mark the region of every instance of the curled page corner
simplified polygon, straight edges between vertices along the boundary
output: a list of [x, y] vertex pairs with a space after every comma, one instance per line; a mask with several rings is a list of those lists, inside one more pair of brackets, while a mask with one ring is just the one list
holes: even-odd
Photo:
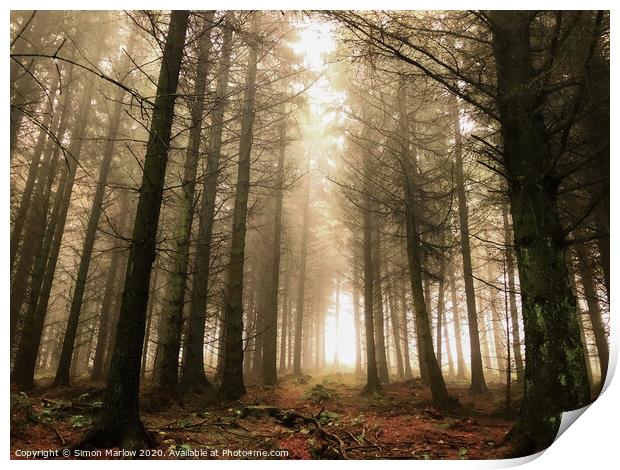
[[493, 468], [512, 468], [523, 465], [527, 464], [535, 460], [543, 454], [547, 450], [542, 450], [542, 451], [529, 455], [521, 457], [493, 460]]
[[561, 421], [559, 429], [557, 434], [554, 440], [554, 442], [582, 415], [591, 405], [591, 404], [584, 407], [566, 412], [562, 413]]

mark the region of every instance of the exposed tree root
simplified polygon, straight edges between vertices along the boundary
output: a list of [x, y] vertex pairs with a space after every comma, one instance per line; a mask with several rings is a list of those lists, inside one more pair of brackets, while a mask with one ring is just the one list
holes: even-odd
[[335, 434], [325, 430], [318, 419], [323, 411], [323, 408], [317, 415], [317, 417], [307, 416], [293, 410], [289, 410], [285, 411], [278, 407], [266, 406], [261, 406], [249, 407], [242, 408], [240, 417], [257, 416], [257, 411], [260, 410], [258, 413], [266, 415], [279, 421], [284, 425], [288, 427], [295, 427], [298, 423], [307, 424], [312, 424], [318, 435], [326, 441], [335, 444], [338, 448], [334, 448], [337, 458], [344, 459], [348, 459], [346, 452], [346, 448], [342, 439]]

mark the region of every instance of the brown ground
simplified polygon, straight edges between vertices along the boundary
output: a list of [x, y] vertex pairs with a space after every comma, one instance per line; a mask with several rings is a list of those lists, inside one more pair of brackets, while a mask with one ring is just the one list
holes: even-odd
[[[223, 455], [223, 451], [286, 450], [290, 459], [333, 458], [366, 459], [477, 459], [500, 458], [511, 450], [500, 444], [513, 421], [504, 418], [504, 392], [498, 386], [485, 395], [472, 398], [465, 383], [449, 386], [450, 392], [458, 398], [461, 406], [455, 411], [439, 411], [431, 405], [429, 391], [416, 381], [386, 385], [382, 396], [362, 397], [359, 393], [362, 383], [350, 374], [336, 373], [299, 381], [289, 376], [283, 378], [278, 388], [251, 386], [242, 400], [222, 405], [209, 404], [203, 395], [186, 400], [182, 407], [176, 404], [164, 412], [144, 411], [143, 420], [148, 429], [156, 433], [157, 447], [147, 458], [181, 458], [182, 454], [202, 451], [202, 458], [241, 458]], [[100, 393], [85, 385], [63, 390], [40, 389], [28, 396], [12, 394], [11, 427], [11, 457], [15, 458], [16, 449], [63, 449], [79, 441], [92, 422], [100, 403]], [[307, 418], [282, 422], [282, 412], [293, 410]], [[263, 458], [284, 458], [266, 454]], [[98, 458], [116, 458], [104, 455]]]

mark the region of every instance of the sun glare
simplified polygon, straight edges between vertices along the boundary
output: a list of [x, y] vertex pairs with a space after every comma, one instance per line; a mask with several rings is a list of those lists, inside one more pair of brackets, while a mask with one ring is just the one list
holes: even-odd
[[340, 314], [338, 324], [336, 328], [335, 305], [332, 305], [326, 318], [325, 333], [325, 353], [326, 363], [334, 365], [337, 351], [338, 355], [338, 362], [340, 367], [349, 367], [354, 366], [356, 358], [355, 355], [355, 333], [352, 295], [347, 292], [340, 293]]
[[314, 21], [304, 21], [299, 24], [299, 40], [291, 44], [291, 47], [296, 54], [303, 56], [304, 64], [306, 67], [314, 71], [321, 71], [325, 65], [325, 55], [335, 50], [335, 43], [332, 32], [332, 25], [326, 22]]

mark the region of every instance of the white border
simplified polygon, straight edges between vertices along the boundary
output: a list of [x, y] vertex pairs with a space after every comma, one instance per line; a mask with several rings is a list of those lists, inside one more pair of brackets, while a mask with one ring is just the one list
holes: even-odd
[[[228, 0], [224, 2], [194, 1], [128, 0], [84, 3], [75, 0], [52, 2], [30, 0], [3, 6], [0, 12], [3, 24], [8, 28], [10, 7], [17, 9], [63, 9], [70, 10], [159, 9], [180, 8], [201, 9], [223, 7], [230, 9], [378, 9], [496, 9], [611, 9], [612, 35], [611, 127], [616, 129], [618, 96], [616, 90], [618, 70], [615, 52], [617, 26], [616, 15], [611, 1], [586, 2], [573, 0], [557, 1], [523, 0], [519, 2], [475, 1], [457, 1], [347, 0], [331, 1], [321, 0], [287, 1], [277, 0], [253, 2], [245, 0]], [[409, 468], [420, 465], [426, 468], [505, 468], [528, 463], [528, 468], [536, 469], [561, 468], [609, 468], [618, 461], [618, 448], [617, 431], [620, 404], [620, 387], [617, 380], [611, 380], [618, 357], [618, 321], [612, 313], [610, 342], [611, 352], [610, 370], [605, 393], [579, 417], [578, 425], [570, 426], [547, 451], [532, 457], [513, 460], [477, 461], [388, 461], [391, 468]], [[0, 205], [0, 264], [8, 267], [9, 227], [9, 163], [6, 157], [9, 128], [8, 106], [9, 76], [8, 46], [4, 45], [1, 62], [5, 109], [0, 118], [4, 136], [4, 156], [0, 170], [4, 184], [0, 184], [0, 199], [5, 202]], [[311, 468], [334, 464], [334, 462], [316, 461], [184, 461], [185, 465], [203, 468], [214, 464], [219, 467], [251, 468], [268, 468], [293, 465]], [[1, 418], [6, 430], [1, 449], [3, 460], [9, 460], [9, 359], [6, 353], [3, 357], [4, 370], [1, 376], [4, 392], [2, 396]], [[620, 264], [620, 256], [614, 246], [618, 239], [617, 206], [614, 202], [620, 195], [620, 186], [611, 185], [612, 213], [611, 219], [612, 241], [611, 266]], [[1, 275], [3, 289], [2, 302], [5, 323], [9, 318], [9, 269], [4, 268]], [[141, 461], [89, 461], [88, 465], [97, 468], [107, 468], [111, 465], [133, 466], [142, 465]], [[336, 463], [341, 468], [375, 467], [374, 461], [345, 461]], [[11, 461], [11, 465], [17, 467], [45, 465], [44, 461]], [[611, 157], [611, 178], [614, 183], [618, 177], [618, 163]], [[161, 468], [170, 466], [170, 461], [148, 461], [149, 466]], [[84, 461], [63, 461], [63, 465], [71, 467], [84, 465]], [[611, 155], [615, 155], [617, 138], [612, 134]], [[7, 327], [2, 338], [7, 349], [9, 332]], [[616, 278], [612, 275], [611, 290], [615, 293]], [[617, 302], [613, 296], [611, 306], [613, 312]]]

